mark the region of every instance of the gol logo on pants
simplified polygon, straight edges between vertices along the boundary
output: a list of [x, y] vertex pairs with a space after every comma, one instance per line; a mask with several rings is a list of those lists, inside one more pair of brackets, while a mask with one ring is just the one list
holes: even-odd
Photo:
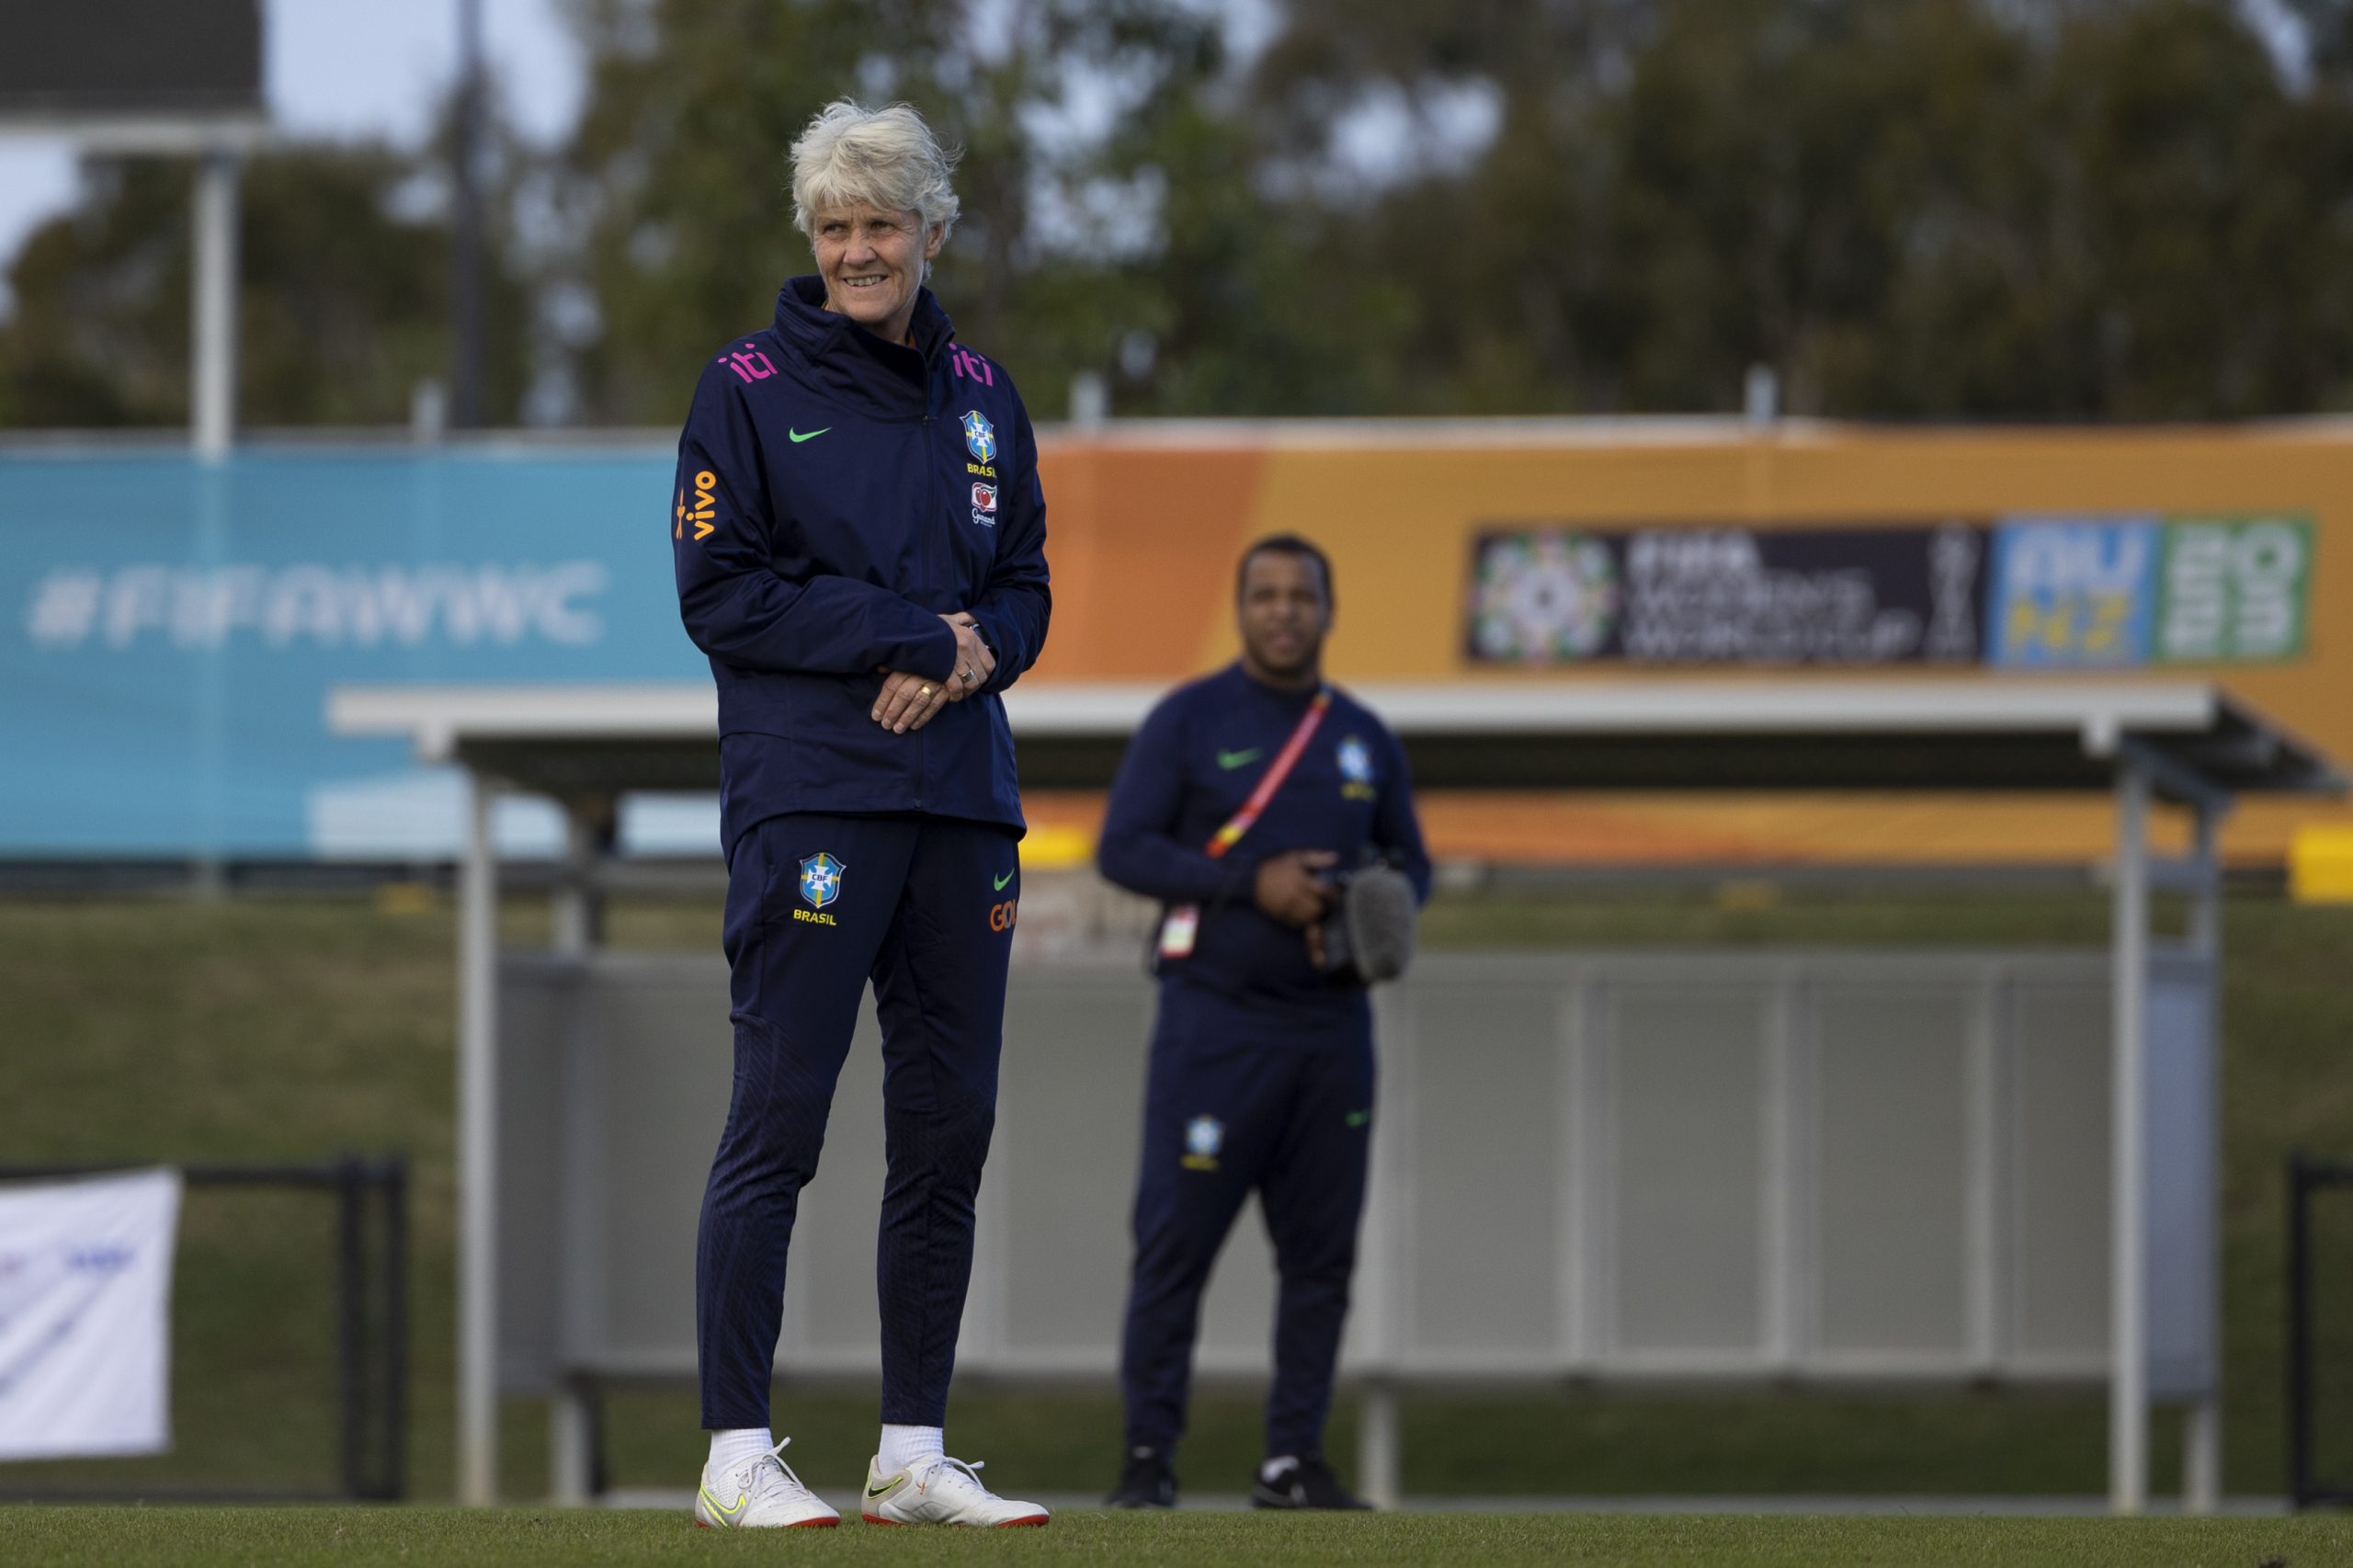
[[989, 927], [994, 932], [1010, 932], [1016, 926], [1017, 909], [1017, 901], [1008, 901], [1004, 903], [992, 905], [989, 911]]

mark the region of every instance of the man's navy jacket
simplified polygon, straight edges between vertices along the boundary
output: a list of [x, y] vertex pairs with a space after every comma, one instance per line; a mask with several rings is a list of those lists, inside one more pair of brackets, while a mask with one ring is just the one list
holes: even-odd
[[[824, 306], [822, 279], [807, 276], [784, 286], [771, 327], [730, 342], [704, 369], [682, 435], [673, 508], [675, 568], [685, 630], [710, 661], [718, 688], [722, 771], [722, 835], [729, 856], [744, 831], [773, 814], [917, 812], [1022, 827], [1013, 744], [998, 695], [1036, 662], [1051, 611], [1033, 428], [1006, 371], [954, 342], [952, 325], [927, 289], [919, 293], [909, 346], [887, 342]], [[969, 609], [997, 662], [993, 678], [918, 731], [894, 735], [869, 717], [887, 668], [946, 681], [956, 668], [956, 637], [940, 616]]]
[[1110, 881], [1165, 903], [1200, 905], [1198, 937], [1190, 957], [1160, 961], [1164, 1026], [1172, 1005], [1207, 1001], [1225, 1004], [1215, 1028], [1224, 1038], [1252, 1042], [1317, 1043], [1359, 1038], [1370, 1026], [1370, 1006], [1363, 989], [1336, 987], [1310, 962], [1305, 936], [1258, 909], [1253, 897], [1256, 868], [1272, 856], [1298, 849], [1326, 849], [1352, 867], [1370, 850], [1381, 853], [1413, 881], [1418, 899], [1428, 898], [1431, 872], [1416, 815], [1403, 747], [1380, 718], [1338, 687], [1313, 739], [1251, 829], [1222, 859], [1210, 856], [1205, 845], [1253, 793], [1312, 703], [1313, 691], [1279, 689], [1253, 680], [1239, 663], [1176, 689], [1150, 712], [1126, 751], [1111, 790], [1098, 847], [1098, 868]]

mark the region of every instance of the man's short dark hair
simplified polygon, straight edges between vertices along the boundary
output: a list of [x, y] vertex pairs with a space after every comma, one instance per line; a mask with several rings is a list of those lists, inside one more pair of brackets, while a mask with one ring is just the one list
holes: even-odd
[[1247, 566], [1255, 557], [1267, 553], [1286, 554], [1313, 560], [1318, 566], [1328, 607], [1336, 604], [1336, 595], [1333, 570], [1328, 558], [1319, 547], [1302, 536], [1291, 533], [1280, 533], [1261, 538], [1246, 547], [1237, 564], [1235, 588], [1237, 600], [1242, 597], [1246, 582]]

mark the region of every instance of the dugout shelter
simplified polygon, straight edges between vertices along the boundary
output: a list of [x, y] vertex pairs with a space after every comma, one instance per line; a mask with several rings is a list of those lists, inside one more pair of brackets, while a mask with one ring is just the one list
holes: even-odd
[[[1381, 999], [1384, 1057], [1371, 1204], [1344, 1370], [1362, 1397], [1360, 1485], [1385, 1501], [1397, 1495], [1397, 1389], [1420, 1383], [1692, 1381], [1823, 1384], [2103, 1381], [2109, 1391], [2110, 1506], [2121, 1514], [2146, 1506], [2151, 1402], [2186, 1406], [2185, 1503], [2209, 1510], [2221, 1491], [2217, 828], [2239, 795], [2343, 790], [2328, 760], [2217, 687], [2198, 683], [1811, 679], [1358, 687], [1399, 733], [1421, 788], [2069, 792], [2113, 801], [2112, 932], [2106, 953], [1998, 949], [1432, 955]], [[597, 831], [622, 793], [716, 787], [716, 698], [705, 687], [345, 687], [328, 703], [338, 733], [408, 736], [421, 760], [458, 765], [469, 778], [470, 835], [460, 875], [460, 1497], [494, 1501], [500, 1392], [551, 1394], [558, 1496], [590, 1499], [598, 1387], [691, 1378], [694, 1206], [728, 1092], [724, 968], [716, 956], [605, 953], [597, 947]], [[1113, 1369], [1148, 984], [1134, 965], [1024, 965], [1012, 984], [1005, 1088], [959, 1372], [1017, 1382], [1106, 1378]], [[871, 1235], [880, 1141], [845, 1132], [802, 1204], [779, 1374], [872, 1376]], [[1040, 684], [1006, 694], [1027, 788], [1101, 788], [1159, 687]], [[512, 790], [555, 799], [573, 826], [551, 953], [500, 953], [492, 803]], [[1267, 1271], [1241, 1228], [1230, 1244], [1204, 1318], [1203, 1375], [1263, 1372]], [[847, 1128], [877, 1097], [870, 1008], [834, 1114]], [[2151, 816], [2162, 806], [2188, 813], [2188, 853], [2154, 854]], [[2188, 895], [2186, 930], [2153, 933], [2154, 891]], [[1052, 1142], [1051, 1181], [1020, 1151]], [[1520, 1085], [1510, 1096], [1464, 1092], [1483, 1080]]]

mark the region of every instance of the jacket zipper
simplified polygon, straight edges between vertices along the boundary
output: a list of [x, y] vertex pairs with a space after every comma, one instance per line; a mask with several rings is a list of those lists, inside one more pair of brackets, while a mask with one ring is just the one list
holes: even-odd
[[[932, 444], [933, 415], [933, 381], [930, 365], [926, 361], [924, 375], [926, 407], [920, 428], [921, 450], [920, 457], [926, 477], [926, 493], [922, 517], [927, 530], [936, 536], [939, 528], [936, 506], [937, 455]], [[922, 810], [929, 787], [929, 743], [924, 732], [918, 732], [918, 768], [915, 809]]]

